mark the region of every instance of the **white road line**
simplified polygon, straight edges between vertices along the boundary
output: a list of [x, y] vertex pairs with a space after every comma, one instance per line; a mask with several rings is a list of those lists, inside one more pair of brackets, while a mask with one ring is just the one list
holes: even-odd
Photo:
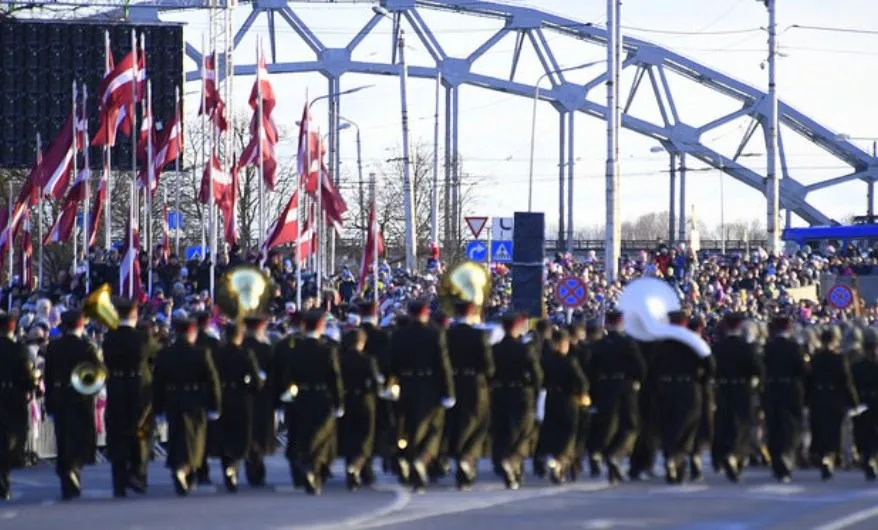
[[814, 528], [811, 530], [843, 530], [849, 528], [878, 516], [878, 507], [873, 508], [852, 513], [845, 517]]
[[9, 520], [13, 519], [18, 516], [18, 512], [13, 510], [8, 510], [4, 511], [0, 511], [0, 520]]
[[377, 491], [393, 493], [394, 499], [391, 503], [379, 508], [354, 516], [339, 521], [321, 524], [298, 526], [287, 526], [281, 527], [275, 530], [330, 530], [342, 528], [366, 528], [369, 526], [363, 526], [369, 521], [390, 515], [402, 510], [411, 502], [411, 495], [407, 489], [399, 486], [392, 485], [390, 486], [374, 486], [373, 489]]
[[[454, 515], [476, 510], [481, 510], [512, 503], [548, 497], [573, 492], [589, 492], [607, 489], [611, 486], [607, 484], [587, 484], [559, 487], [552, 487], [530, 490], [521, 490], [503, 495], [498, 498], [468, 501], [462, 499], [443, 506], [428, 505], [423, 512], [388, 517], [381, 521], [367, 522], [356, 527], [360, 530], [409, 523], [446, 515]], [[425, 499], [429, 499], [430, 495], [428, 490]]]
[[30, 487], [39, 488], [48, 486], [43, 482], [24, 479], [12, 477], [11, 482], [13, 484], [18, 484]]
[[792, 485], [784, 485], [769, 484], [755, 487], [747, 488], [748, 493], [779, 495], [792, 495], [805, 492], [805, 487]]

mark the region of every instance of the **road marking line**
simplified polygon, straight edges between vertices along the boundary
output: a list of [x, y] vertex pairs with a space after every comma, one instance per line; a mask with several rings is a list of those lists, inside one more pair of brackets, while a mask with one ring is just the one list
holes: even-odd
[[873, 518], [878, 517], [878, 507], [873, 508], [852, 513], [847, 516], [814, 528], [811, 530], [842, 530], [849, 528]]
[[0, 512], [0, 519], [5, 520], [9, 520], [13, 519], [18, 516], [18, 512], [13, 510], [8, 510], [6, 511]]
[[11, 481], [12, 484], [20, 484], [26, 486], [38, 488], [46, 487], [46, 484], [42, 482], [18, 478], [12, 478]]
[[805, 488], [801, 486], [787, 485], [778, 485], [768, 484], [760, 486], [748, 488], [747, 491], [749, 493], [783, 495], [791, 495], [805, 492]]
[[349, 517], [340, 521], [318, 524], [312, 524], [301, 526], [287, 526], [278, 528], [277, 530], [329, 530], [341, 528], [367, 528], [365, 524], [372, 520], [387, 516], [403, 510], [411, 501], [411, 493], [406, 489], [400, 486], [393, 485], [389, 486], [383, 486], [379, 485], [372, 488], [376, 491], [389, 493], [393, 493], [394, 499], [392, 502], [384, 506], [367, 512], [362, 514]]

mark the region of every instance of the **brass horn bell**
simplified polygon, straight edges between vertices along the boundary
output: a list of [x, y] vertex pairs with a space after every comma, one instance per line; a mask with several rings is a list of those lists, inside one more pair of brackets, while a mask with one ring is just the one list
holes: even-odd
[[75, 366], [72, 372], [70, 381], [73, 388], [77, 393], [88, 396], [94, 395], [101, 391], [106, 383], [107, 375], [106, 369], [99, 365], [86, 361]]
[[454, 311], [454, 303], [460, 301], [470, 302], [481, 310], [491, 293], [491, 278], [487, 269], [482, 265], [470, 261], [466, 261], [455, 266], [441, 278], [438, 292], [442, 309], [450, 314]]
[[120, 322], [120, 317], [111, 299], [112, 290], [108, 283], [105, 283], [91, 292], [86, 299], [83, 306], [83, 314], [87, 317], [98, 321], [111, 330], [117, 329]]
[[257, 316], [265, 313], [273, 295], [272, 281], [266, 273], [254, 266], [238, 266], [224, 274], [217, 287], [216, 302], [222, 312], [231, 319], [238, 320], [252, 316]]

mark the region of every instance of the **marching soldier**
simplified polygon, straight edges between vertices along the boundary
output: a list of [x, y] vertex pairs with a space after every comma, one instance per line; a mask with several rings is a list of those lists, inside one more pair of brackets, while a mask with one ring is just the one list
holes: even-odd
[[[206, 311], [202, 311], [195, 316], [198, 332], [196, 341], [196, 345], [206, 350], [210, 356], [221, 348], [221, 342], [211, 327], [211, 314]], [[209, 453], [205, 451], [204, 455], [204, 459], [194, 471], [198, 484], [203, 485], [211, 485], [210, 472], [210, 467], [207, 459]], [[216, 430], [211, 428], [208, 432], [208, 437]], [[207, 444], [214, 443], [208, 439]]]
[[136, 304], [128, 301], [121, 301], [116, 304], [120, 319], [119, 328], [106, 332], [103, 343], [103, 353], [108, 372], [107, 389], [107, 408], [105, 412], [105, 420], [107, 431], [107, 447], [112, 468], [112, 484], [114, 497], [125, 497], [127, 488], [143, 495], [147, 488], [147, 474], [152, 436], [152, 367], [158, 346], [149, 336], [147, 332], [136, 328], [138, 320], [138, 309]]
[[221, 386], [210, 351], [196, 344], [198, 330], [195, 321], [180, 318], [175, 324], [177, 339], [173, 344], [161, 350], [156, 357], [153, 382], [153, 402], [155, 413], [166, 418], [168, 426], [168, 445], [167, 466], [171, 471], [176, 493], [181, 496], [187, 495], [192, 485], [189, 477], [205, 460], [207, 430], [207, 421], [219, 419], [221, 400]]
[[429, 308], [425, 303], [417, 301], [410, 304], [409, 309], [410, 321], [396, 331], [391, 342], [391, 357], [390, 376], [399, 380], [403, 428], [403, 438], [398, 443], [404, 454], [399, 463], [400, 478], [404, 481], [411, 480], [414, 489], [419, 492], [427, 486], [427, 466], [438, 456], [443, 428], [444, 410], [453, 407], [455, 403], [455, 393], [453, 375], [448, 353], [445, 331], [429, 324]]
[[716, 394], [715, 435], [713, 452], [729, 480], [737, 483], [740, 479], [742, 461], [750, 452], [750, 434], [754, 425], [754, 418], [752, 400], [763, 379], [763, 364], [758, 355], [755, 345], [746, 341], [742, 334], [743, 317], [739, 315], [728, 315], [724, 321], [725, 334], [712, 348], [716, 364]]
[[606, 337], [594, 345], [589, 369], [593, 402], [597, 411], [595, 420], [596, 442], [600, 457], [607, 462], [609, 483], [615, 484], [623, 480], [619, 459], [630, 453], [637, 436], [640, 421], [638, 395], [646, 375], [646, 366], [636, 341], [624, 334], [623, 314], [611, 310], [605, 314]]
[[211, 440], [213, 456], [218, 457], [221, 462], [226, 489], [233, 493], [237, 491], [238, 463], [252, 454], [251, 444], [253, 440], [254, 422], [256, 398], [262, 388], [262, 380], [259, 375], [260, 368], [253, 350], [244, 345], [244, 330], [239, 324], [228, 324], [226, 331], [226, 343], [213, 356], [217, 372], [222, 388], [222, 414], [215, 423], [217, 427], [215, 440]]
[[261, 383], [250, 385], [253, 392], [252, 438], [249, 452], [245, 460], [245, 474], [250, 487], [263, 487], [266, 483], [266, 469], [264, 461], [265, 456], [274, 453], [276, 443], [275, 410], [276, 389], [272, 385], [275, 368], [273, 348], [266, 336], [267, 320], [263, 317], [252, 317], [245, 320], [247, 332], [242, 345], [253, 353], [258, 367], [257, 375]]
[[300, 312], [291, 316], [291, 332], [274, 345], [273, 362], [273, 372], [267, 385], [273, 392], [272, 399], [274, 404], [273, 409], [282, 408], [284, 416], [284, 426], [287, 432], [287, 440], [285, 454], [290, 464], [290, 470], [293, 486], [297, 488], [304, 486], [305, 480], [296, 463], [296, 445], [298, 441], [292, 435], [292, 427], [295, 421], [295, 409], [287, 403], [280, 402], [278, 399], [284, 391], [284, 378], [287, 372], [295, 361], [294, 350], [297, 343], [304, 339], [301, 329], [302, 318]]
[[570, 339], [566, 330], [555, 330], [551, 338], [551, 353], [543, 359], [544, 381], [546, 396], [545, 413], [541, 436], [543, 447], [548, 458], [546, 464], [551, 480], [558, 485], [564, 481], [575, 456], [578, 423], [580, 408], [589, 406], [588, 383], [577, 361], [569, 357], [570, 347]]
[[[666, 480], [670, 485], [682, 482], [684, 475], [682, 468], [687, 457], [693, 453], [699, 429], [702, 410], [703, 390], [702, 381], [711, 375], [712, 364], [709, 358], [702, 358], [686, 344], [672, 340], [666, 340], [654, 344], [655, 359], [654, 374], [658, 404], [658, 422], [661, 428], [661, 441], [665, 460]], [[669, 323], [679, 326], [685, 326], [689, 323], [686, 314], [681, 311], [676, 311], [669, 314]]]
[[[365, 302], [358, 307], [361, 320], [361, 327], [366, 333], [365, 353], [376, 361], [379, 372], [379, 383], [384, 384], [390, 367], [390, 331], [379, 328], [378, 313], [377, 305], [373, 302]], [[378, 400], [376, 408], [375, 452], [381, 456], [383, 472], [390, 472], [393, 467], [393, 460], [396, 449], [396, 415], [394, 409], [395, 403], [388, 400]], [[370, 456], [370, 463], [363, 467], [361, 477], [366, 485], [374, 484], [375, 478]]]
[[96, 454], [95, 394], [81, 394], [72, 386], [72, 376], [77, 368], [87, 366], [96, 370], [103, 369], [98, 348], [85, 337], [85, 319], [82, 313], [77, 311], [68, 311], [61, 316], [64, 335], [49, 344], [45, 358], [46, 405], [47, 413], [53, 418], [57, 449], [56, 471], [60, 479], [62, 500], [70, 500], [81, 495], [80, 473], [83, 466], [95, 463]]
[[[699, 382], [702, 394], [702, 405], [698, 433], [689, 458], [690, 478], [694, 483], [703, 480], [703, 469], [701, 455], [705, 447], [710, 447], [713, 439], [715, 399], [714, 383], [715, 365], [715, 360], [713, 356], [707, 359], [707, 369]], [[695, 316], [689, 320], [688, 328], [703, 338], [706, 324], [703, 318]]]
[[292, 397], [285, 408], [289, 437], [296, 440], [294, 449], [286, 452], [292, 466], [296, 466], [304, 479], [304, 484], [307, 494], [318, 495], [322, 489], [321, 471], [329, 463], [335, 431], [335, 418], [343, 416], [343, 388], [336, 345], [322, 339], [326, 325], [325, 316], [321, 311], [304, 315], [305, 336], [293, 346], [283, 366], [284, 372], [278, 389]]
[[[570, 356], [578, 363], [580, 369], [587, 378], [590, 363], [592, 346], [603, 337], [603, 331], [596, 321], [590, 321], [586, 323], [579, 322], [570, 326], [571, 346]], [[576, 451], [576, 458], [571, 469], [572, 477], [575, 481], [582, 470], [582, 463], [587, 451], [590, 453], [593, 444], [589, 443], [593, 437], [590, 427], [591, 423], [591, 409], [587, 407], [580, 407], [577, 432]], [[590, 458], [589, 461], [593, 476], [599, 476], [600, 472], [598, 463]]]
[[768, 447], [774, 476], [778, 481], [789, 482], [804, 424], [805, 390], [808, 369], [807, 360], [800, 345], [790, 337], [792, 324], [788, 317], [778, 317], [773, 324], [775, 333], [766, 344], [764, 357], [765, 369], [765, 383], [762, 404], [766, 417], [766, 424], [768, 432]]
[[446, 333], [449, 355], [454, 375], [454, 384], [457, 403], [446, 415], [449, 437], [449, 448], [451, 456], [457, 460], [456, 482], [459, 489], [471, 486], [476, 477], [476, 467], [488, 433], [490, 408], [489, 381], [493, 376], [495, 369], [488, 335], [484, 330], [474, 327], [471, 323], [476, 317], [476, 307], [472, 302], [457, 302], [455, 310], [457, 316], [456, 321]]
[[362, 483], [362, 476], [367, 473], [365, 467], [370, 466], [375, 440], [376, 415], [378, 380], [378, 365], [375, 359], [364, 352], [367, 341], [366, 331], [360, 328], [353, 328], [345, 338], [345, 343], [349, 343], [341, 355], [341, 368], [344, 391], [344, 416], [339, 423], [339, 444], [346, 463], [346, 485], [352, 491], [358, 489]]
[[495, 468], [501, 471], [507, 488], [518, 489], [523, 475], [522, 464], [529, 454], [535, 423], [536, 400], [543, 383], [542, 367], [532, 344], [525, 343], [522, 339], [527, 327], [527, 318], [523, 314], [507, 315], [503, 320], [504, 338], [494, 346], [492, 351], [495, 364], [495, 373], [492, 385], [491, 431], [492, 453]]
[[857, 392], [862, 404], [869, 408], [854, 418], [854, 432], [855, 442], [860, 454], [862, 467], [867, 480], [874, 481], [878, 472], [878, 416], [878, 336], [874, 328], [864, 329], [863, 346], [863, 358], [852, 366], [852, 375], [855, 382]]
[[36, 388], [33, 365], [29, 358], [26, 345], [15, 342], [16, 319], [12, 316], [3, 312], [0, 316], [0, 330], [3, 334], [0, 338], [0, 500], [7, 500], [11, 499], [10, 484], [10, 470], [23, 460], [25, 444], [27, 440], [29, 423], [28, 406], [30, 395]]
[[811, 452], [820, 462], [821, 476], [825, 481], [832, 478], [836, 457], [841, 454], [842, 427], [848, 411], [858, 405], [858, 398], [852, 377], [848, 361], [840, 352], [841, 335], [837, 327], [822, 330], [820, 337], [821, 349], [813, 356], [807, 391], [810, 429], [812, 437]]

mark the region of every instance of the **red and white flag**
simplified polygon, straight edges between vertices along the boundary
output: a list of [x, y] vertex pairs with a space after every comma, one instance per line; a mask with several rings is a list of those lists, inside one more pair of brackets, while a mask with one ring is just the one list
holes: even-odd
[[202, 68], [202, 102], [197, 115], [207, 114], [211, 121], [218, 130], [223, 131], [227, 130], [228, 126], [225, 116], [225, 104], [218, 89], [218, 82], [216, 65], [217, 63], [216, 53], [215, 50], [212, 54], [204, 56]]
[[98, 231], [98, 227], [103, 210], [103, 206], [106, 200], [106, 191], [108, 179], [107, 171], [105, 172], [100, 181], [97, 190], [97, 192], [92, 205], [92, 211], [89, 220], [89, 229], [90, 233], [89, 240], [89, 246], [95, 245]]
[[313, 195], [317, 189], [318, 172], [325, 154], [325, 150], [316, 131], [311, 130], [311, 120], [307, 101], [299, 124], [298, 149], [297, 159], [298, 167], [298, 172], [302, 185], [308, 193]]
[[298, 215], [298, 193], [294, 191], [289, 201], [284, 209], [269, 229], [265, 240], [263, 244], [263, 255], [267, 255], [267, 251], [275, 247], [295, 241], [299, 232]]
[[43, 244], [58, 243], [64, 243], [69, 240], [73, 232], [78, 211], [78, 201], [65, 201], [59, 216], [44, 237]]
[[374, 263], [376, 256], [380, 256], [384, 251], [384, 242], [378, 224], [376, 217], [375, 205], [374, 200], [370, 207], [367, 227], [367, 235], [361, 265], [359, 281], [359, 290], [361, 291], [365, 289], [368, 274], [370, 266]]
[[237, 225], [237, 218], [236, 213], [238, 189], [238, 166], [233, 164], [230, 184], [225, 190], [223, 195], [219, 200], [217, 204], [223, 215], [224, 221], [224, 236], [226, 241], [230, 246], [237, 242], [239, 235]]
[[206, 167], [203, 173], [199, 196], [199, 201], [206, 204], [210, 202], [211, 194], [211, 182], [213, 186], [212, 194], [214, 202], [220, 203], [229, 191], [228, 189], [232, 183], [232, 176], [223, 171], [222, 166], [215, 152], [211, 154], [211, 161], [210, 165]]

